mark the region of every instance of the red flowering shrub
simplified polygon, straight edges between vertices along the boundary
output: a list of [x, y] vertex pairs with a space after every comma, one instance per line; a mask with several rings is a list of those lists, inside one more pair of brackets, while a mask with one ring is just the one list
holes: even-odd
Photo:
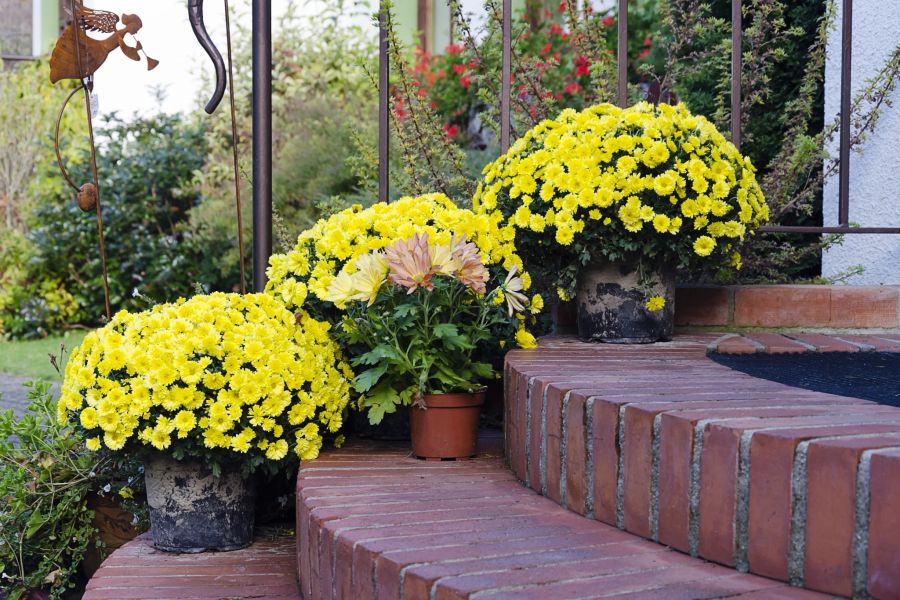
[[[558, 109], [570, 108], [581, 109], [598, 101], [591, 82], [591, 59], [584, 54], [587, 40], [581, 39], [565, 24], [571, 16], [568, 2], [562, 1], [556, 7], [556, 13], [546, 9], [543, 21], [530, 28], [524, 18], [514, 26], [515, 34], [513, 77], [513, 92], [519, 99], [517, 109], [526, 108], [533, 118], [539, 113], [535, 104], [542, 101], [553, 101]], [[418, 94], [431, 100], [431, 106], [444, 123], [444, 133], [464, 147], [469, 141], [467, 126], [473, 110], [484, 104], [485, 91], [496, 96], [499, 87], [491, 73], [499, 72], [499, 34], [482, 37], [475, 47], [459, 42], [447, 46], [442, 54], [433, 55], [418, 48], [412, 70], [413, 80], [419, 85]], [[638, 64], [649, 61], [653, 42], [647, 33], [652, 25], [653, 16], [637, 11], [630, 14], [629, 49], [630, 62], [629, 71], [636, 81]], [[594, 51], [606, 52], [614, 60], [617, 33], [615, 16], [590, 10], [578, 17], [584, 20], [579, 29], [599, 32], [600, 37], [590, 41]], [[517, 65], [528, 65], [529, 77], [517, 76]], [[402, 97], [395, 104], [398, 117], [402, 118]], [[479, 89], [491, 85], [487, 90]]]

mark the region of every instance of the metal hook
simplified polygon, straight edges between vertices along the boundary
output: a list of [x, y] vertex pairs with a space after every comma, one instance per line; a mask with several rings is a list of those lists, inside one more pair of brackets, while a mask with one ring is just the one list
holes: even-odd
[[226, 84], [226, 67], [222, 56], [209, 35], [205, 23], [203, 13], [203, 0], [188, 0], [189, 20], [193, 31], [198, 41], [213, 62], [216, 75], [216, 83], [214, 93], [204, 109], [209, 115], [216, 110], [224, 95]]

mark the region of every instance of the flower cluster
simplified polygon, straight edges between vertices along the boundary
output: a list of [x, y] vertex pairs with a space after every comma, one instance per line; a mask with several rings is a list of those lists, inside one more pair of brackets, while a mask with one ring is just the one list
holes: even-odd
[[[630, 257], [664, 259], [686, 266], [702, 259], [727, 259], [736, 268], [741, 262], [735, 248], [748, 232], [768, 219], [768, 209], [755, 176], [754, 166], [705, 118], [692, 115], [684, 106], [640, 104], [624, 109], [605, 103], [579, 112], [565, 109], [556, 120], [546, 120], [519, 139], [506, 154], [484, 169], [485, 178], [474, 200], [475, 212], [516, 228], [516, 239], [530, 270], [533, 263], [546, 266], [548, 255], [546, 248], [551, 238], [558, 246], [553, 253], [560, 265], [582, 263], [601, 257], [616, 260]], [[561, 296], [568, 296], [574, 288], [574, 273], [549, 266]]]
[[[299, 236], [297, 245], [290, 253], [272, 255], [269, 266], [267, 291], [284, 301], [290, 309], [304, 309], [317, 318], [336, 322], [340, 317], [329, 300], [329, 290], [337, 276], [341, 285], [347, 285], [350, 277], [358, 271], [373, 273], [377, 266], [369, 259], [358, 263], [360, 257], [385, 248], [398, 240], [407, 239], [418, 233], [427, 234], [431, 243], [447, 246], [455, 235], [463, 236], [477, 247], [479, 258], [492, 272], [501, 273], [515, 266], [521, 272], [523, 265], [514, 245], [515, 231], [512, 226], [499, 227], [500, 215], [475, 214], [470, 210], [459, 208], [443, 194], [430, 194], [417, 197], [406, 197], [391, 203], [378, 203], [366, 209], [358, 205], [321, 220]], [[530, 277], [523, 273], [524, 289], [530, 288]]]
[[351, 300], [367, 300], [369, 306], [373, 304], [381, 287], [388, 281], [403, 287], [412, 294], [419, 286], [430, 291], [434, 289], [432, 279], [436, 274], [455, 278], [478, 294], [484, 294], [489, 273], [480, 259], [477, 245], [466, 241], [465, 235], [460, 239], [453, 236], [449, 244], [429, 244], [428, 233], [416, 234], [406, 240], [399, 240], [386, 248], [384, 252], [378, 251], [361, 256], [355, 261], [356, 271], [351, 274], [345, 270], [335, 277], [328, 291], [327, 299], [342, 308]]
[[400, 239], [384, 249], [360, 256], [353, 264], [355, 271], [342, 270], [331, 282], [327, 298], [345, 311], [336, 335], [346, 346], [354, 349], [353, 366], [360, 368], [353, 385], [360, 395], [358, 406], [368, 411], [372, 423], [424, 394], [475, 390], [482, 387], [485, 380], [495, 377], [498, 350], [513, 341], [524, 347], [536, 346], [534, 338], [525, 328], [526, 310], [539, 311], [540, 305], [530, 301], [522, 292], [524, 285], [514, 264], [503, 282], [488, 292], [489, 275], [475, 244], [453, 234], [448, 243], [430, 243], [429, 233], [416, 233], [406, 239]]
[[62, 423], [72, 419], [83, 432], [90, 450], [101, 448], [170, 451], [176, 456], [197, 456], [215, 463], [237, 460], [250, 470], [285, 459], [291, 450], [302, 459], [316, 458], [323, 442], [323, 434], [338, 432], [349, 396], [350, 367], [342, 361], [339, 349], [329, 335], [330, 326], [301, 313], [298, 318], [268, 294], [245, 295], [217, 293], [157, 306], [144, 313], [119, 312], [108, 325], [89, 334], [73, 354], [67, 366], [57, 415]]

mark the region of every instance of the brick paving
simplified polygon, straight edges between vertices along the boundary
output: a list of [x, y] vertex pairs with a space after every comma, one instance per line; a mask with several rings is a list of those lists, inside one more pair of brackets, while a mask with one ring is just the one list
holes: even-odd
[[194, 554], [172, 554], [154, 550], [150, 534], [144, 534], [115, 551], [103, 564], [88, 584], [82, 600], [241, 600], [245, 599], [296, 600], [300, 598], [297, 584], [295, 562], [295, 544], [293, 537], [270, 537], [259, 539], [249, 548], [237, 551]]
[[298, 479], [298, 561], [304, 599], [371, 599], [446, 600], [466, 598], [555, 599], [598, 597], [680, 598], [714, 598], [756, 593], [788, 598], [820, 597], [769, 579], [741, 573], [688, 556], [594, 520], [588, 520], [523, 487], [498, 457], [482, 457], [471, 461], [427, 462], [411, 458], [406, 447], [357, 443], [340, 450], [324, 453], [318, 460], [302, 465]]

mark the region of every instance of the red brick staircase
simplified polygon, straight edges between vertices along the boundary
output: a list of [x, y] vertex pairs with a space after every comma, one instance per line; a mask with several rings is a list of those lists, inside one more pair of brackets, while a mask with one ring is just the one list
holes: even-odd
[[[545, 340], [538, 350], [510, 352], [506, 364], [505, 433], [502, 445], [468, 462], [423, 462], [410, 457], [408, 447], [356, 442], [302, 465], [298, 477], [296, 562], [287, 567], [284, 542], [267, 542], [237, 554], [185, 556], [177, 563], [184, 582], [178, 593], [151, 568], [172, 560], [154, 553], [145, 538], [116, 551], [95, 577], [85, 598], [291, 598], [286, 580], [298, 576], [303, 599], [554, 599], [613, 597], [644, 598], [815, 598], [827, 595], [900, 599], [900, 410], [865, 401], [797, 389], [735, 372], [705, 358], [708, 348], [762, 351], [804, 351], [842, 349], [900, 351], [900, 336], [874, 333], [869, 339], [771, 336], [749, 333], [741, 337], [706, 334], [683, 335], [671, 343], [637, 347], [582, 344], [567, 338]], [[233, 575], [249, 568], [280, 572], [279, 589], [245, 588]], [[121, 586], [125, 563], [145, 574]], [[264, 587], [267, 578], [249, 570], [248, 583]]]

